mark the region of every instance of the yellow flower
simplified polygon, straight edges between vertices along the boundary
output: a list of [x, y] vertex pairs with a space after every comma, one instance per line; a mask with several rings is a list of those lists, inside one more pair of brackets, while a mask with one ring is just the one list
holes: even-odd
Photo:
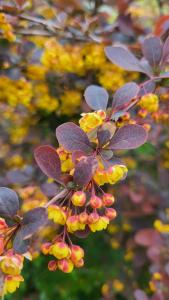
[[103, 170], [98, 169], [97, 171], [96, 169], [96, 171], [93, 178], [94, 178], [94, 179], [98, 185], [104, 185], [107, 181], [106, 172]]
[[43, 65], [37, 65], [37, 64], [35, 65], [31, 64], [27, 66], [27, 70], [26, 70], [28, 78], [29, 78], [36, 81], [37, 80], [43, 80], [45, 79], [46, 69]]
[[3, 273], [11, 275], [19, 275], [23, 267], [23, 257], [20, 255], [16, 254], [14, 255], [9, 253], [9, 254], [5, 255], [7, 256], [2, 257], [2, 259], [0, 263], [0, 269], [1, 269]]
[[44, 83], [39, 83], [35, 85], [34, 90], [35, 101], [34, 103], [35, 107], [39, 109], [44, 110], [50, 113], [57, 110], [59, 105], [58, 99], [54, 97], [51, 96], [47, 85]]
[[103, 216], [101, 216], [96, 222], [89, 224], [89, 226], [92, 232], [101, 231], [107, 228], [107, 227], [109, 223], [109, 219], [107, 217]]
[[86, 225], [79, 222], [79, 220], [78, 216], [74, 215], [75, 216], [70, 216], [67, 220], [66, 222], [67, 228], [70, 233], [72, 233], [79, 230], [84, 230]]
[[6, 17], [5, 14], [1, 13], [0, 14], [0, 29], [2, 32], [2, 34], [3, 38], [7, 39], [10, 42], [14, 42], [16, 40], [16, 36], [14, 35], [12, 26], [8, 22]]
[[71, 252], [70, 249], [66, 243], [62, 242], [57, 242], [51, 246], [49, 252], [49, 254], [54, 255], [57, 259], [61, 259], [66, 258], [69, 256], [70, 256]]
[[154, 225], [155, 229], [161, 233], [169, 234], [169, 224], [165, 224], [160, 221], [162, 220], [156, 220], [154, 223]]
[[59, 225], [64, 225], [66, 222], [66, 214], [64, 210], [58, 206], [56, 205], [50, 205], [48, 208], [48, 218], [52, 220], [56, 223], [61, 224]]
[[85, 69], [88, 70], [93, 69], [95, 70], [100, 69], [100, 66], [105, 64], [106, 60], [106, 58], [104, 52], [104, 46], [102, 45], [92, 44], [88, 44], [83, 47], [82, 52], [84, 59]]
[[116, 279], [113, 281], [113, 289], [114, 289], [118, 292], [120, 292], [124, 290], [124, 285], [120, 280]]
[[64, 92], [64, 93], [60, 98], [61, 103], [60, 108], [60, 112], [63, 114], [68, 115], [72, 115], [76, 113], [81, 104], [81, 99], [82, 97], [80, 92], [75, 90], [68, 90]]
[[82, 114], [82, 118], [79, 121], [80, 127], [86, 132], [88, 132], [97, 127], [103, 124], [104, 121], [106, 117], [106, 115], [104, 111], [96, 111], [98, 112], [93, 112], [85, 114]]
[[71, 157], [71, 154], [64, 149], [63, 147], [59, 147], [57, 150], [57, 152], [60, 158], [61, 162], [61, 168], [62, 172], [68, 172], [74, 168], [74, 164]]
[[23, 277], [21, 275], [11, 276], [10, 275], [6, 277], [5, 280], [4, 290], [4, 294], [10, 293], [14, 293], [15, 292], [18, 287], [19, 289], [20, 283], [24, 281]]
[[114, 165], [113, 167], [109, 168], [107, 172], [106, 171], [107, 179], [108, 183], [113, 184], [114, 184], [120, 180], [123, 179], [127, 172], [127, 170], [126, 166], [122, 165]]
[[159, 100], [157, 95], [149, 93], [149, 94], [144, 95], [140, 100], [138, 104], [142, 109], [146, 109], [149, 113], [152, 113], [157, 111], [159, 107]]

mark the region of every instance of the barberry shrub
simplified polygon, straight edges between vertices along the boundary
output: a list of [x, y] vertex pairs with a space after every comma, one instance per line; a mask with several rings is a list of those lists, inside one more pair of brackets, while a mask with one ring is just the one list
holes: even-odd
[[[165, 65], [168, 60], [168, 38], [164, 43], [157, 36], [149, 36], [142, 43], [143, 58], [139, 60], [127, 48], [120, 46], [107, 46], [104, 51], [108, 59], [116, 65], [128, 71], [140, 72], [149, 78], [140, 84], [130, 81], [115, 91], [112, 99], [103, 86], [91, 85], [85, 89], [84, 96], [87, 105], [94, 112], [83, 113], [79, 121], [79, 126], [71, 121], [56, 127], [56, 137], [59, 145], [57, 149], [49, 145], [41, 145], [35, 149], [34, 156], [37, 164], [43, 173], [55, 182], [57, 192], [55, 196], [44, 205], [30, 210], [23, 215], [18, 196], [15, 191], [6, 187], [0, 187], [0, 272], [2, 284], [0, 292], [2, 296], [15, 291], [23, 280], [21, 273], [25, 259], [31, 259], [33, 248], [32, 238], [34, 234], [38, 234], [39, 230], [52, 222], [59, 225], [59, 233], [57, 228], [53, 238], [42, 242], [41, 249], [42, 254], [51, 256], [48, 266], [49, 271], [59, 270], [65, 273], [70, 273], [75, 268], [84, 267], [84, 250], [78, 245], [72, 242], [72, 236], [86, 238], [89, 234], [106, 229], [108, 225], [116, 216], [116, 211], [113, 207], [115, 196], [107, 192], [107, 187], [125, 179], [127, 175], [127, 168], [119, 154], [119, 150], [129, 150], [138, 148], [147, 141], [149, 127], [137, 118], [137, 107], [142, 108], [138, 113], [143, 117], [146, 110], [151, 113], [156, 112], [159, 106], [157, 94], [157, 88], [163, 85], [163, 80], [169, 77], [169, 73], [165, 71]], [[1, 16], [5, 28], [2, 33], [10, 41], [16, 39], [4, 16]]]

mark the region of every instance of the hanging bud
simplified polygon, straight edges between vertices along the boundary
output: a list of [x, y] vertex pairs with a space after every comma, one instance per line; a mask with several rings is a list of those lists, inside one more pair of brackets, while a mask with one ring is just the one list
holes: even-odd
[[100, 198], [95, 195], [91, 197], [90, 200], [90, 204], [92, 208], [97, 209], [101, 208], [102, 206], [102, 202], [101, 198]]
[[53, 271], [52, 272], [56, 271], [57, 267], [57, 261], [55, 260], [51, 260], [50, 262], [49, 260], [48, 267], [49, 271]]
[[74, 264], [79, 261], [84, 257], [84, 251], [80, 246], [76, 245], [72, 245], [71, 248], [71, 259]]
[[41, 250], [44, 255], [45, 255], [49, 254], [50, 250], [52, 244], [50, 243], [44, 243], [43, 245], [42, 243]]
[[72, 272], [72, 271], [74, 267], [74, 266], [71, 260], [69, 259], [61, 259], [63, 260], [59, 260], [58, 263], [58, 267], [61, 271], [65, 273], [69, 273]]
[[105, 213], [106, 217], [110, 220], [114, 220], [112, 219], [116, 218], [117, 214], [116, 210], [112, 208], [107, 208]]
[[82, 191], [78, 191], [74, 193], [71, 199], [72, 202], [74, 206], [84, 206], [84, 205], [86, 201], [86, 194]]
[[99, 219], [99, 215], [95, 212], [94, 212], [90, 214], [88, 220], [89, 224], [92, 224], [98, 221]]
[[102, 199], [103, 199], [103, 203], [105, 206], [109, 206], [113, 205], [115, 200], [113, 195], [106, 193], [105, 193]]
[[83, 212], [79, 214], [79, 222], [83, 224], [87, 224], [88, 220], [88, 214], [85, 212]]

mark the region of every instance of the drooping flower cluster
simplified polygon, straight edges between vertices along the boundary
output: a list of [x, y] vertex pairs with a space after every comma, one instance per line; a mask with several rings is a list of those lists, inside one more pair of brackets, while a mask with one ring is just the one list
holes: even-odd
[[72, 244], [70, 246], [61, 239], [57, 239], [55, 242], [51, 243], [47, 243], [42, 245], [42, 251], [44, 255], [49, 255], [47, 254], [53, 255], [55, 259], [49, 261], [48, 268], [50, 271], [54, 271], [58, 269], [65, 273], [71, 273], [74, 267], [79, 268], [83, 266], [84, 264], [84, 259], [83, 261], [84, 256], [84, 252], [82, 248], [80, 246]]
[[[89, 86], [85, 92], [85, 98], [88, 105], [96, 111], [84, 114], [80, 120], [80, 127], [70, 122], [60, 125], [56, 130], [56, 134], [59, 144], [58, 150], [48, 145], [41, 146], [35, 149], [35, 158], [37, 163], [43, 172], [49, 177], [54, 179], [60, 186], [60, 192], [51, 200], [46, 205], [48, 213], [48, 218], [63, 228], [60, 234], [55, 236], [51, 243], [47, 241], [42, 247], [42, 252], [46, 255], [53, 255], [56, 259], [49, 262], [48, 268], [53, 271], [57, 269], [67, 273], [71, 272], [74, 267], [81, 267], [83, 264], [84, 251], [78, 246], [72, 245], [71, 238], [71, 234], [79, 236], [86, 236], [91, 232], [100, 231], [106, 229], [108, 225], [116, 216], [116, 210], [112, 207], [114, 203], [114, 195], [107, 193], [99, 186], [106, 184], [114, 184], [120, 180], [124, 179], [127, 173], [127, 168], [121, 161], [114, 156], [114, 152], [121, 149], [133, 149], [138, 147], [145, 142], [147, 135], [146, 130], [141, 125], [127, 124], [118, 128], [114, 116], [118, 109], [118, 100], [115, 104], [117, 108], [107, 108], [108, 100], [108, 93], [102, 88], [95, 86]], [[134, 84], [134, 90], [128, 102], [138, 93], [139, 87]], [[96, 99], [99, 93], [101, 99]]]

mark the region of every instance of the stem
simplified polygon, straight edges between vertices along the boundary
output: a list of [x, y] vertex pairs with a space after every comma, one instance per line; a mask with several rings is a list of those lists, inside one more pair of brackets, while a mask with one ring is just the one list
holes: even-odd
[[63, 190], [55, 196], [47, 203], [43, 206], [46, 208], [50, 205], [54, 203], [59, 199], [62, 198], [67, 195], [68, 191], [69, 190], [65, 189]]

